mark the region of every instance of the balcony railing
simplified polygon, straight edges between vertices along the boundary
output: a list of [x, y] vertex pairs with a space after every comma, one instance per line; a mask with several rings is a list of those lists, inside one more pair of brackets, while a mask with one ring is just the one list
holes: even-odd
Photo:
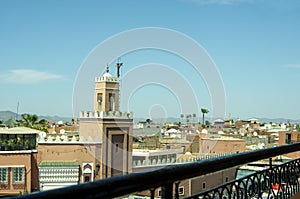
[[[97, 181], [49, 191], [40, 192], [18, 197], [19, 198], [108, 198], [119, 197], [140, 191], [149, 190], [152, 199], [154, 196], [154, 189], [161, 188], [161, 198], [179, 198], [179, 182], [184, 180], [219, 171], [225, 169], [260, 160], [300, 150], [300, 143], [287, 145], [271, 148], [247, 152], [190, 163], [178, 165], [170, 165], [157, 170], [141, 173], [136, 173], [104, 179]], [[210, 190], [187, 197], [189, 198], [261, 198], [265, 197], [270, 198], [287, 198], [299, 191], [300, 160], [298, 159], [276, 166], [270, 165], [270, 168], [264, 170], [251, 175], [219, 186]]]
[[298, 158], [297, 160], [293, 160], [277, 166], [266, 169], [244, 177], [242, 178], [219, 186], [204, 192], [195, 194], [186, 198], [201, 198], [210, 199], [233, 198], [289, 198], [299, 191], [299, 182], [298, 180], [300, 172], [300, 161]]

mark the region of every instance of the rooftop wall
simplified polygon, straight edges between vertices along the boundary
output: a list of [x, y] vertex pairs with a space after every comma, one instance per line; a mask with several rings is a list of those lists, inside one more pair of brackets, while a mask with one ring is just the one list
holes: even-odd
[[194, 162], [202, 160], [205, 160], [213, 158], [223, 157], [231, 154], [235, 154], [235, 152], [229, 152], [227, 153], [209, 154], [203, 154], [198, 156], [194, 156], [182, 158], [163, 158], [156, 160], [157, 159], [149, 160], [145, 160], [141, 161], [139, 160], [133, 161], [133, 169], [137, 168], [156, 167], [166, 166], [172, 164], [181, 164], [185, 163]]

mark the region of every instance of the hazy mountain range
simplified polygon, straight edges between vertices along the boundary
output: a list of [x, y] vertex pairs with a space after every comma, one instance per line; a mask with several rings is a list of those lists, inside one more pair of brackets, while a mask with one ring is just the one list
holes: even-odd
[[[288, 121], [291, 123], [300, 123], [300, 119], [296, 120], [292, 119], [280, 118], [261, 118], [257, 117], [256, 119], [258, 119], [260, 123], [267, 123], [271, 122], [280, 123], [284, 123]], [[21, 115], [20, 113], [17, 117], [17, 114], [11, 111], [0, 111], [0, 120], [5, 121], [7, 121], [9, 119], [22, 119]], [[59, 121], [61, 120], [65, 122], [71, 122], [72, 118], [70, 117], [50, 116], [46, 116], [38, 115], [39, 120], [40, 119], [44, 119], [52, 121]], [[172, 117], [167, 117], [169, 118], [151, 118], [155, 123], [172, 122], [179, 122], [181, 121], [185, 122], [185, 117], [184, 119]], [[134, 122], [137, 122], [144, 121], [148, 118], [134, 118]], [[210, 118], [205, 118], [205, 120], [208, 120], [212, 122], [216, 119]], [[198, 118], [199, 117], [195, 118], [195, 121], [202, 121], [202, 117]], [[238, 120], [236, 119], [238, 118], [233, 118], [234, 121]], [[192, 121], [193, 123], [193, 118], [189, 121]], [[244, 118], [245, 120], [249, 118]]]
[[[300, 119], [296, 120], [292, 119], [280, 118], [264, 118], [254, 117], [259, 120], [260, 123], [267, 123], [271, 122], [276, 123], [285, 123], [289, 121], [289, 122], [293, 124], [298, 123], [300, 123]], [[186, 119], [184, 117], [183, 119], [179, 118], [171, 117], [166, 118], [168, 119], [160, 118], [156, 118], [152, 119], [155, 123], [167, 122], [181, 122], [181, 121], [185, 123]], [[217, 119], [220, 119], [218, 118], [213, 118], [205, 117], [205, 120], [212, 122]], [[134, 118], [134, 120], [135, 122], [144, 121], [147, 119], [145, 118]], [[202, 117], [197, 117], [196, 119], [195, 117], [195, 122], [202, 122]], [[242, 120], [246, 120], [250, 118], [250, 117], [248, 118], [231, 118], [235, 121], [240, 119]], [[192, 122], [194, 121], [192, 117], [190, 120]]]
[[[9, 119], [16, 119], [20, 120], [22, 119], [21, 114], [17, 114], [11, 111], [0, 111], [0, 120], [5, 121], [7, 121]], [[65, 122], [71, 122], [72, 118], [70, 117], [51, 116], [44, 116], [38, 115], [38, 119], [41, 120], [39, 119], [44, 119], [52, 121], [59, 121], [61, 120]]]

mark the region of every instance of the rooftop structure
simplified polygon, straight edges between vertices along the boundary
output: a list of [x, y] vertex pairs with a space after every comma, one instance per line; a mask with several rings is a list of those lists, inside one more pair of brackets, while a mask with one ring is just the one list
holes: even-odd
[[14, 128], [4, 129], [0, 129], [0, 150], [2, 151], [19, 150], [23, 150], [36, 149], [38, 135], [41, 131], [25, 127], [16, 127]]

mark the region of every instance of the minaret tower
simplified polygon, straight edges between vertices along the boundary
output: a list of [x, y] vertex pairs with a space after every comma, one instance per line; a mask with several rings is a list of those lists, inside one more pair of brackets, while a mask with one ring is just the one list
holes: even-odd
[[109, 66], [106, 67], [106, 72], [100, 77], [95, 77], [94, 102], [94, 111], [85, 111], [80, 113], [80, 134], [81, 138], [86, 145], [96, 144], [99, 148], [95, 154], [95, 165], [100, 165], [99, 172], [95, 175], [97, 179], [101, 179], [114, 176], [126, 174], [132, 172], [132, 132], [133, 122], [132, 113], [128, 112], [119, 112], [119, 98], [120, 92], [119, 88], [120, 80], [120, 70], [121, 64], [118, 62], [116, 66], [118, 77], [112, 76], [109, 72]]

